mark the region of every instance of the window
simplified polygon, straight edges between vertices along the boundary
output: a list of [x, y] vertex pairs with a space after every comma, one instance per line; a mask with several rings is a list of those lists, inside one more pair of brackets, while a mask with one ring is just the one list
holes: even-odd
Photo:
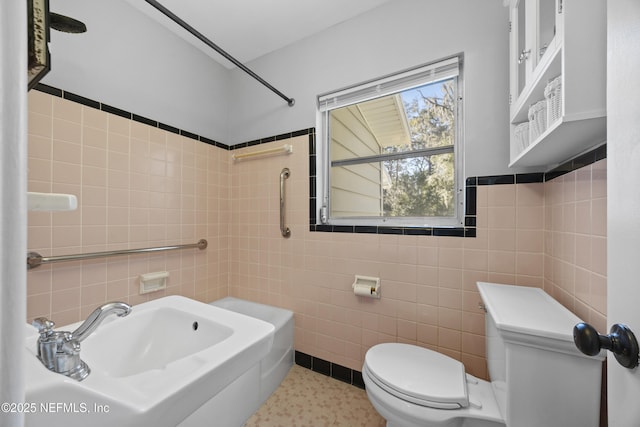
[[462, 93], [462, 56], [460, 55], [318, 97], [319, 125], [318, 170], [319, 174], [317, 194], [322, 197], [320, 223], [339, 225], [373, 225], [414, 227], [451, 226], [458, 227], [462, 225], [463, 208]]

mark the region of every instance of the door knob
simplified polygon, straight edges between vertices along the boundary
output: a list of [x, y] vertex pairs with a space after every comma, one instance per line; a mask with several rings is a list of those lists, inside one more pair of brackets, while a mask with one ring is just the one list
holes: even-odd
[[585, 354], [591, 356], [597, 355], [602, 348], [613, 352], [616, 359], [621, 365], [627, 368], [632, 369], [638, 366], [639, 351], [639, 346], [634, 334], [626, 325], [620, 324], [615, 324], [611, 327], [609, 335], [600, 335], [593, 326], [585, 323], [580, 323], [574, 326], [573, 333], [574, 341], [578, 349]]

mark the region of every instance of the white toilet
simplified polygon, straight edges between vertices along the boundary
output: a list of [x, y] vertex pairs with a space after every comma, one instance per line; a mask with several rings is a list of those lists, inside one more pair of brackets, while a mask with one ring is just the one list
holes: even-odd
[[572, 330], [581, 320], [540, 289], [478, 282], [477, 286], [487, 312], [486, 323], [487, 358], [490, 382], [467, 375], [463, 364], [445, 355], [414, 345], [395, 343], [380, 344], [373, 347], [366, 354], [362, 372], [368, 398], [376, 409], [387, 421], [387, 426], [456, 427], [586, 427], [599, 426], [601, 373], [604, 354], [594, 357], [586, 357], [574, 346]]

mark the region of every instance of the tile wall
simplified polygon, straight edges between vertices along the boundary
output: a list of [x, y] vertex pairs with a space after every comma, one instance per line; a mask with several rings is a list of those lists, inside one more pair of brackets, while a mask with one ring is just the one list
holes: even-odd
[[[193, 243], [205, 237], [209, 245], [205, 252], [192, 249], [149, 256], [141, 255], [43, 265], [28, 272], [27, 320], [40, 316], [49, 317], [60, 326], [83, 319], [97, 306], [107, 301], [120, 300], [134, 304], [169, 294], [179, 294], [208, 302], [226, 295], [228, 283], [228, 249], [230, 216], [228, 151], [181, 135], [76, 102], [33, 90], [29, 94], [28, 190], [38, 192], [70, 193], [77, 196], [79, 208], [72, 212], [30, 212], [28, 218], [28, 248], [46, 257], [79, 253]], [[170, 274], [167, 290], [139, 296], [139, 274], [167, 270]]]
[[545, 251], [545, 272], [544, 289], [584, 320], [590, 322], [599, 330], [606, 330], [607, 282], [607, 163], [605, 159], [556, 178], [545, 184], [545, 214], [544, 229]]
[[[210, 242], [206, 252], [182, 251], [153, 256], [134, 256], [42, 266], [28, 273], [28, 319], [45, 314], [61, 325], [82, 319], [99, 304], [118, 298], [135, 304], [165, 294], [183, 294], [206, 302], [228, 295], [293, 309], [296, 323], [295, 346], [298, 351], [360, 372], [366, 350], [376, 343], [392, 341], [414, 343], [438, 350], [465, 362], [469, 373], [486, 378], [483, 313], [478, 307], [479, 297], [474, 283], [479, 280], [542, 287], [600, 330], [606, 327], [606, 159], [546, 182], [495, 185], [495, 180], [478, 180], [474, 237], [427, 236], [310, 231], [310, 170], [309, 149], [314, 137], [302, 131], [292, 138], [234, 149], [234, 154], [293, 144], [293, 153], [232, 162], [230, 151], [179, 134], [36, 91], [30, 91], [29, 191], [71, 192], [79, 196], [79, 211], [68, 213], [29, 213], [29, 249], [52, 255], [192, 242], [204, 237]], [[138, 296], [138, 274], [160, 270], [171, 271], [167, 292]], [[350, 289], [355, 274], [378, 276], [382, 281], [381, 300], [357, 298]], [[279, 175], [284, 166], [292, 171], [285, 183], [287, 224], [293, 234], [285, 240], [279, 230]]]
[[[482, 377], [486, 376], [483, 312], [478, 309], [479, 297], [475, 285], [477, 280], [543, 287], [584, 318], [600, 327], [605, 326], [606, 294], [606, 263], [599, 258], [605, 241], [606, 220], [598, 210], [606, 206], [606, 159], [549, 181], [509, 185], [515, 179], [477, 179], [476, 237], [422, 236], [309, 231], [309, 147], [313, 145], [313, 136], [301, 136], [290, 140], [271, 143], [262, 148], [274, 147], [285, 142], [294, 145], [294, 154], [238, 163], [231, 165], [233, 205], [231, 240], [231, 266], [230, 295], [293, 309], [296, 314], [296, 350], [360, 371], [366, 350], [376, 343], [392, 341], [413, 343], [435, 349], [463, 361], [469, 372]], [[280, 237], [278, 210], [278, 177], [283, 166], [291, 169], [291, 178], [287, 183], [287, 224], [293, 232], [289, 240]], [[381, 277], [382, 299], [374, 300], [354, 296], [350, 288], [356, 274]], [[592, 241], [593, 254], [587, 260], [576, 242]], [[570, 248], [580, 253], [579, 257], [568, 252]], [[589, 286], [579, 281], [589, 277]], [[250, 147], [240, 151], [256, 150]]]

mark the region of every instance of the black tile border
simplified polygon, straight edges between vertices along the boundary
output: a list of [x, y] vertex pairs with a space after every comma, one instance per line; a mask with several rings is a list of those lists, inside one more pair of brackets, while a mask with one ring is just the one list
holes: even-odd
[[180, 129], [160, 122], [158, 124], [158, 128], [175, 134], [180, 134]]
[[374, 226], [345, 226], [317, 224], [318, 206], [316, 192], [317, 173], [316, 168], [317, 144], [315, 127], [275, 135], [229, 146], [220, 142], [139, 115], [44, 84], [38, 83], [33, 89], [61, 98], [161, 129], [229, 151], [287, 139], [300, 136], [308, 135], [309, 155], [309, 216], [311, 232], [325, 232], [430, 236], [471, 237], [476, 237], [477, 193], [477, 186], [537, 183], [548, 182], [563, 175], [606, 158], [606, 143], [547, 172], [470, 177], [466, 178], [464, 192], [466, 197], [464, 227], [396, 227]]
[[133, 115], [132, 113], [120, 109], [103, 103], [100, 104], [101, 108], [101, 110], [121, 117], [127, 119], [131, 120]]
[[544, 179], [544, 173], [530, 173], [526, 174], [516, 174], [515, 177], [515, 183], [517, 184], [534, 183], [538, 183], [543, 181]]
[[[100, 104], [96, 101], [74, 94], [70, 92], [65, 92], [59, 91], [62, 93], [59, 96], [71, 101], [90, 107], [97, 109], [100, 109]], [[36, 86], [36, 89], [39, 89], [40, 84]]]
[[132, 116], [132, 120], [136, 121], [140, 123], [145, 124], [152, 127], [159, 127], [159, 123], [158, 122], [148, 118], [134, 114]]
[[323, 359], [312, 357], [312, 370], [327, 376], [332, 376], [332, 363]]
[[295, 351], [295, 363], [303, 367], [308, 369], [312, 369], [313, 363], [313, 357], [305, 353], [299, 352], [300, 351]]
[[57, 88], [39, 83], [33, 88], [35, 89], [42, 92], [55, 96], [59, 97], [63, 97], [63, 91]]
[[318, 358], [296, 350], [295, 353], [295, 363], [300, 366], [313, 371], [357, 387], [361, 389], [365, 388], [361, 372]]
[[317, 224], [317, 200], [315, 183], [317, 179], [315, 171], [316, 151], [315, 131], [309, 134], [309, 147], [310, 167], [310, 181], [315, 185], [310, 185], [310, 232], [343, 232], [373, 234], [408, 235], [461, 237], [476, 238], [477, 221], [477, 187], [489, 185], [504, 185], [542, 183], [550, 181], [565, 174], [589, 165], [606, 158], [606, 144], [596, 148], [589, 152], [559, 166], [549, 172], [525, 173], [521, 174], [469, 177], [465, 179], [465, 198], [466, 196], [464, 227], [396, 227], [374, 226], [344, 226]]
[[497, 176], [483, 176], [477, 177], [477, 186], [488, 185], [506, 185], [515, 183], [515, 175], [499, 175]]
[[300, 130], [284, 133], [277, 135], [254, 140], [246, 142], [235, 144], [228, 147], [229, 150], [233, 150], [250, 147], [262, 144], [288, 139], [295, 137], [307, 135], [315, 134], [315, 128], [306, 128]]
[[79, 95], [40, 83], [34, 87], [35, 90], [68, 100], [92, 108], [112, 114], [150, 126], [174, 133], [192, 139], [227, 150], [231, 148], [225, 144], [164, 123], [160, 122], [120, 109], [116, 107], [83, 97]]
[[594, 163], [604, 159], [607, 157], [607, 148], [606, 143], [598, 147], [569, 161], [565, 162], [549, 172], [545, 173], [545, 183], [558, 177]]

